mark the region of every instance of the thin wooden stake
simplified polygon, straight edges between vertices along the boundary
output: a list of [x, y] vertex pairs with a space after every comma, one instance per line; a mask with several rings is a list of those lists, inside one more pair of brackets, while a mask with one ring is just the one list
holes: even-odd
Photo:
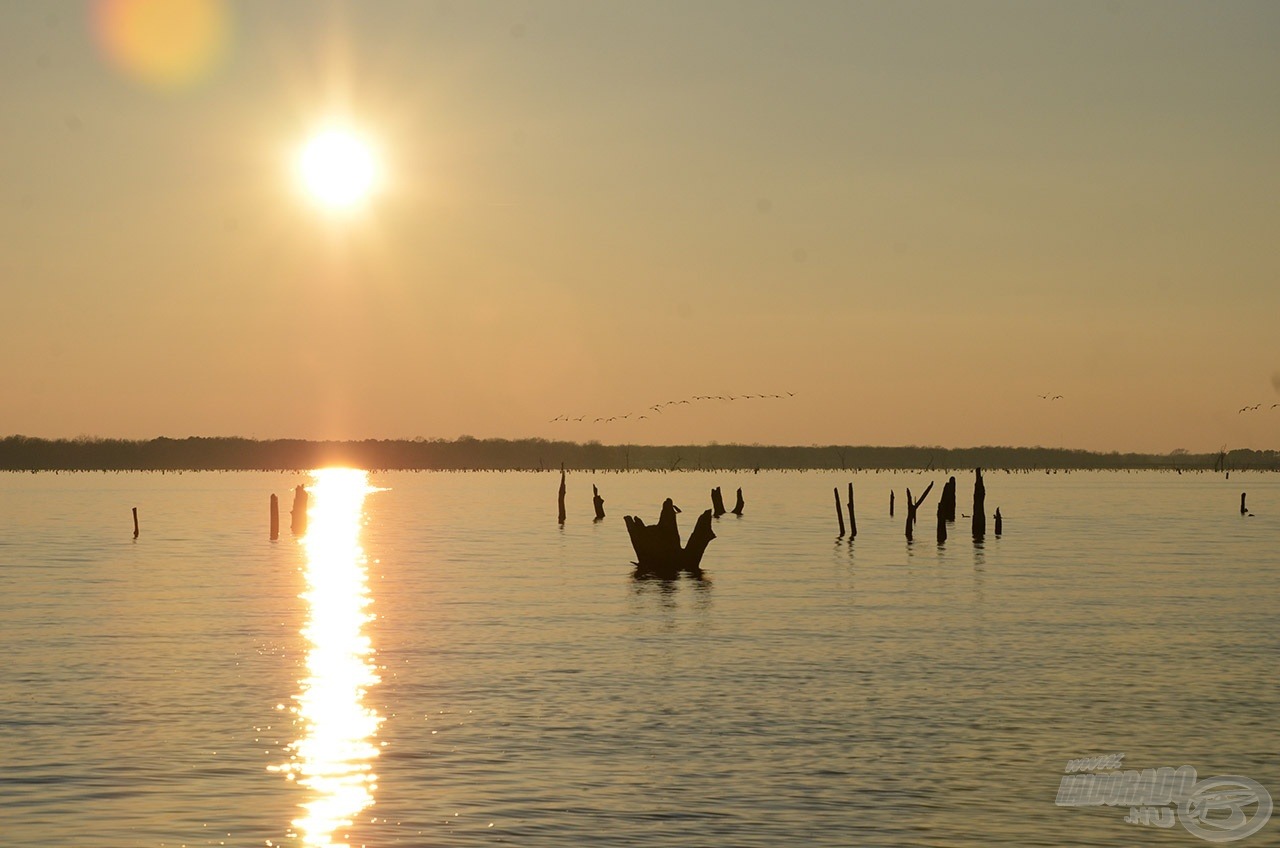
[[835, 502], [837, 517], [839, 525], [839, 534], [838, 538], [845, 536], [845, 527], [839, 493], [838, 487], [833, 489], [835, 498]]
[[558, 494], [558, 518], [559, 524], [563, 525], [566, 520], [566, 509], [565, 504], [566, 484], [564, 464], [562, 462], [561, 469], [561, 479]]
[[857, 529], [854, 505], [854, 494], [853, 485], [850, 481], [848, 485], [848, 505], [849, 523], [850, 527], [849, 532], [850, 538], [856, 537], [857, 533]]
[[137, 507], [133, 507], [132, 512], [134, 528], [133, 538], [136, 539], [139, 537], [139, 526], [138, 511]]

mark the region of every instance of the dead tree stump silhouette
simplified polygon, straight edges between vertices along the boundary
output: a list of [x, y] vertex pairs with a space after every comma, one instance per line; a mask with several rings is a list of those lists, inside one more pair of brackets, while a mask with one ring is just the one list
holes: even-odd
[[726, 512], [720, 487], [716, 487], [711, 490], [711, 498], [713, 506], [713, 517], [717, 518], [721, 516]]
[[857, 536], [857, 528], [854, 505], [854, 492], [853, 485], [850, 481], [848, 485], [848, 500], [847, 504], [849, 519], [849, 535], [851, 539]]
[[907, 497], [908, 510], [905, 528], [905, 533], [906, 537], [909, 541], [913, 540], [913, 528], [917, 518], [917, 512], [918, 508], [928, 496], [934, 484], [931, 482], [918, 499], [913, 499], [910, 489], [906, 489]]
[[985, 536], [986, 523], [985, 508], [985, 486], [983, 481], [981, 467], [975, 469], [975, 482], [972, 521], [972, 533], [975, 541], [981, 541]]
[[745, 505], [742, 490], [739, 486], [736, 493], [736, 502], [735, 506], [731, 512], [736, 515], [741, 516], [744, 510]]
[[941, 496], [940, 504], [943, 508], [945, 520], [954, 522], [956, 515], [956, 492], [957, 486], [955, 477], [953, 475], [944, 486]]
[[711, 528], [712, 514], [710, 509], [704, 511], [698, 518], [686, 544], [681, 546], [676, 516], [680, 511], [669, 498], [664, 501], [657, 525], [648, 526], [637, 516], [623, 516], [636, 557], [636, 575], [641, 576], [654, 576], [670, 579], [683, 572], [695, 575], [701, 574], [700, 564], [708, 544], [716, 536]]
[[602, 521], [606, 516], [603, 508], [604, 502], [598, 491], [598, 487], [593, 484], [593, 504], [595, 512], [595, 521]]
[[562, 526], [566, 520], [566, 508], [565, 504], [566, 488], [566, 476], [563, 462], [561, 468], [561, 478], [558, 493], [558, 521]]
[[307, 528], [308, 493], [303, 485], [295, 486], [293, 506], [291, 512], [291, 533], [296, 536], [305, 535]]
[[839, 531], [838, 538], [842, 538], [845, 534], [845, 527], [839, 493], [837, 486], [833, 491], [835, 499], [836, 512], [839, 526]]

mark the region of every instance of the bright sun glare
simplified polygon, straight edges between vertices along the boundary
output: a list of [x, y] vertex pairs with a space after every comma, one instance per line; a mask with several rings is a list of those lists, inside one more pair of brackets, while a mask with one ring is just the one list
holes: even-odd
[[326, 208], [341, 210], [353, 208], [363, 202], [376, 190], [380, 176], [377, 158], [372, 145], [358, 134], [346, 129], [330, 128], [316, 133], [307, 141], [298, 158], [298, 173], [304, 187], [314, 200]]

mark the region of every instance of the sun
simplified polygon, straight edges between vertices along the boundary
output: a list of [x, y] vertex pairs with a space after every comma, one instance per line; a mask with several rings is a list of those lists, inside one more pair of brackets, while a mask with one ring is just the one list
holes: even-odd
[[350, 129], [331, 127], [317, 132], [308, 139], [298, 155], [297, 170], [302, 186], [312, 198], [323, 207], [334, 210], [348, 210], [363, 204], [377, 190], [381, 175], [375, 148], [363, 137]]

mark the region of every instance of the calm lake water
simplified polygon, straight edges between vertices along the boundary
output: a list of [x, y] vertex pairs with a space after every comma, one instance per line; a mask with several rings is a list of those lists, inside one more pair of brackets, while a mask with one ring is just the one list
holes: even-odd
[[[1054, 802], [1068, 759], [1123, 753], [1125, 769], [1193, 766], [1201, 777], [1243, 775], [1280, 796], [1280, 592], [1280, 476], [1264, 474], [986, 473], [988, 514], [1001, 507], [1005, 534], [976, 547], [962, 518], [943, 547], [933, 537], [943, 473], [570, 473], [567, 524], [556, 525], [557, 474], [375, 473], [369, 493], [352, 477], [328, 475], [311, 490], [311, 529], [303, 542], [288, 531], [293, 485], [313, 481], [293, 474], [0, 474], [0, 843], [17, 846], [616, 846], [1049, 846], [1210, 845], [1180, 823], [1168, 829], [1125, 823], [1128, 806], [1060, 807]], [[655, 521], [663, 497], [675, 499], [685, 535], [715, 487], [745, 490], [746, 514], [716, 519], [702, 580], [634, 581], [624, 513]], [[858, 537], [837, 539], [832, 487], [856, 486]], [[904, 488], [921, 491], [935, 480], [912, 544], [903, 535]], [[1235, 845], [1280, 845], [1280, 815]], [[268, 496], [281, 496], [281, 540], [268, 541]], [[959, 513], [970, 513], [973, 473], [959, 471]], [[609, 518], [592, 523], [591, 484], [599, 485]], [[142, 530], [134, 541], [130, 508], [137, 506]], [[898, 516], [888, 517], [889, 491], [897, 491]], [[1238, 513], [1242, 490], [1255, 517]]]

